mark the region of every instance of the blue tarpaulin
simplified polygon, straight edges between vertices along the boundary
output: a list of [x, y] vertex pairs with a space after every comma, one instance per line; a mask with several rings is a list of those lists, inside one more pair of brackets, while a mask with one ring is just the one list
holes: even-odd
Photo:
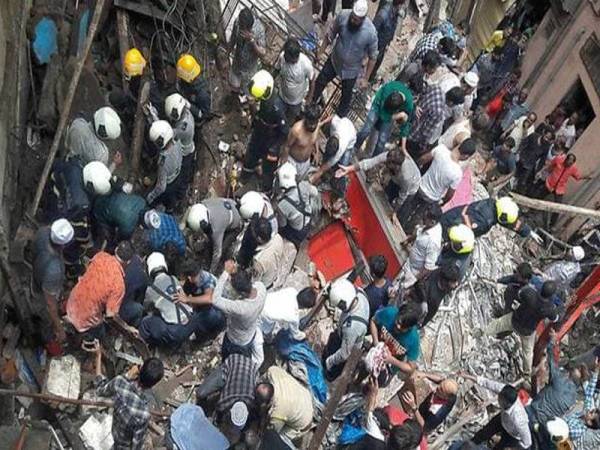
[[34, 31], [34, 37], [32, 47], [37, 60], [41, 64], [47, 64], [53, 55], [58, 52], [57, 43], [57, 28], [55, 22], [51, 19], [47, 17], [43, 17], [36, 25]]
[[323, 368], [320, 359], [314, 350], [304, 341], [297, 341], [292, 338], [288, 330], [282, 330], [277, 334], [275, 343], [278, 353], [285, 359], [298, 362], [305, 364], [307, 370], [309, 381], [313, 395], [322, 403], [326, 403], [328, 392], [328, 388], [325, 380]]
[[338, 438], [338, 445], [347, 445], [355, 443], [359, 441], [367, 434], [363, 426], [363, 414], [362, 409], [357, 409], [348, 415], [344, 420], [341, 432]]

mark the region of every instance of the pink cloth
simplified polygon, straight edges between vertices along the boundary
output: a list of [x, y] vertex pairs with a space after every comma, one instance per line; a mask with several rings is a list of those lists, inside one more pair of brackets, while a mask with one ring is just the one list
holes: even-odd
[[463, 172], [463, 176], [458, 186], [454, 195], [450, 201], [445, 204], [442, 208], [443, 212], [445, 212], [457, 206], [466, 205], [470, 204], [473, 200], [473, 195], [472, 174], [471, 169], [467, 167]]

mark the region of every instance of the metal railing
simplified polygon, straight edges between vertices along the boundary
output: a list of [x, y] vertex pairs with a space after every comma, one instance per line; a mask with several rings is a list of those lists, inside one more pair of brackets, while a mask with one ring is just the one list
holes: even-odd
[[[228, 0], [221, 12], [221, 25], [226, 32], [231, 29], [239, 11], [246, 7], [251, 9], [256, 17], [261, 21], [267, 30], [274, 32], [282, 43], [290, 37], [303, 40], [311, 30], [304, 27], [284, 8], [275, 0]], [[357, 92], [353, 97], [348, 118], [354, 122], [358, 121], [363, 122], [367, 112], [363, 96]], [[325, 105], [324, 114], [332, 114], [338, 105], [341, 95], [341, 84], [339, 79], [333, 79], [334, 88]], [[306, 52], [311, 59], [316, 70], [320, 72], [326, 60], [326, 56], [318, 61], [314, 53]], [[275, 61], [262, 61], [268, 65], [274, 65]], [[280, 54], [276, 51], [275, 58]]]

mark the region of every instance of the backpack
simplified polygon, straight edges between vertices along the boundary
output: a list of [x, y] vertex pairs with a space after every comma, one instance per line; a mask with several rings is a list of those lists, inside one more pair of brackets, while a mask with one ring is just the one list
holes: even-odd
[[306, 226], [312, 222], [313, 224], [318, 219], [322, 206], [321, 195], [316, 187], [306, 181], [302, 181], [297, 185], [299, 201], [291, 198], [286, 194], [281, 198], [296, 208], [304, 217], [304, 226]]

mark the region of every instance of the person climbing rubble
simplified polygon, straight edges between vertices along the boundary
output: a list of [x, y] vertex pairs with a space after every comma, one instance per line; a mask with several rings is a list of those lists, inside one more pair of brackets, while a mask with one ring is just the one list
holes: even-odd
[[251, 176], [255, 173], [260, 163], [262, 170], [261, 187], [264, 192], [269, 193], [272, 189], [274, 173], [279, 163], [280, 150], [290, 132], [285, 115], [285, 107], [274, 84], [273, 76], [264, 69], [255, 74], [250, 81], [250, 95], [259, 102], [258, 111], [253, 119], [252, 132], [244, 157], [241, 180], [244, 183], [249, 181]]
[[366, 295], [362, 289], [358, 289], [347, 279], [343, 278], [335, 281], [329, 288], [329, 307], [340, 309], [342, 313], [339, 319], [337, 329], [330, 333], [326, 347], [323, 353], [323, 358], [326, 376], [329, 381], [336, 379], [342, 372], [344, 364], [355, 346], [362, 346], [363, 340], [367, 332], [369, 316], [369, 303]]
[[216, 273], [222, 259], [225, 240], [231, 241], [231, 237], [236, 236], [242, 226], [242, 219], [238, 211], [234, 200], [222, 198], [207, 198], [202, 202], [191, 206], [187, 211], [182, 225], [190, 228], [194, 233], [203, 232], [212, 242], [212, 254], [209, 269], [210, 273]]
[[554, 280], [558, 285], [559, 289], [568, 293], [572, 288], [571, 284], [581, 271], [581, 262], [585, 257], [585, 250], [580, 246], [574, 246], [566, 252], [565, 259], [553, 262], [543, 269], [543, 276], [545, 279]]
[[151, 125], [149, 132], [149, 139], [160, 151], [158, 162], [157, 176], [155, 186], [146, 196], [146, 200], [149, 205], [154, 206], [161, 204], [165, 207], [167, 212], [171, 212], [177, 208], [179, 203], [185, 194], [187, 187], [185, 178], [182, 174], [182, 164], [183, 156], [181, 143], [174, 139], [174, 131], [170, 124], [164, 120], [158, 120]]
[[84, 166], [93, 161], [98, 161], [108, 167], [112, 172], [122, 159], [121, 152], [116, 152], [111, 159], [108, 146], [105, 141], [114, 141], [121, 136], [122, 125], [121, 120], [116, 112], [111, 108], [106, 106], [99, 109], [94, 113], [92, 122], [90, 122], [81, 117], [74, 119], [65, 132], [65, 145], [68, 151], [67, 159], [78, 157]]

